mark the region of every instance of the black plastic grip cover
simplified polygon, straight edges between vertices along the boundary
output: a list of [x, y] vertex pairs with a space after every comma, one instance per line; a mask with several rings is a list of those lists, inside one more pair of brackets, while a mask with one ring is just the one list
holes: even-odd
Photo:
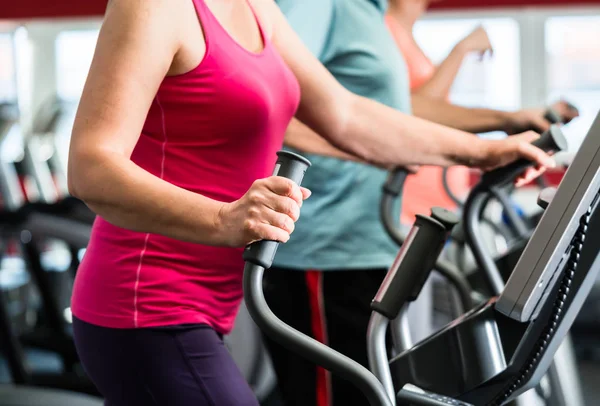
[[[279, 176], [287, 178], [299, 185], [301, 185], [305, 172], [311, 165], [310, 161], [300, 155], [287, 151], [282, 150], [277, 152], [278, 157], [273, 174], [273, 176]], [[266, 269], [270, 268], [280, 242], [268, 240], [263, 240], [251, 244], [246, 247], [243, 254], [244, 261], [260, 266]]]
[[390, 195], [397, 196], [402, 192], [406, 179], [408, 175], [408, 171], [400, 166], [396, 168], [392, 169], [389, 173], [385, 183], [383, 187], [384, 192]]
[[371, 304], [371, 309], [390, 319], [396, 318], [403, 306], [408, 302], [416, 300], [424, 285], [444, 245], [450, 231], [455, 223], [451, 221], [443, 223], [431, 217], [418, 215], [416, 220], [402, 247], [374, 299]]
[[[500, 186], [511, 182], [526, 169], [535, 163], [524, 159], [520, 159], [504, 167], [493, 170], [484, 174], [481, 179], [481, 184], [489, 186]], [[566, 150], [568, 146], [567, 142], [560, 128], [556, 125], [552, 125], [549, 130], [544, 133], [535, 141], [532, 144], [547, 152], [557, 152]]]
[[557, 124], [562, 123], [563, 118], [556, 110], [552, 108], [548, 108], [545, 113], [544, 116], [545, 119], [552, 124]]
[[457, 214], [447, 209], [440, 207], [433, 207], [431, 210], [431, 217], [441, 223], [446, 229], [450, 233], [454, 228], [460, 221], [460, 219]]
[[[544, 118], [552, 124], [565, 124], [567, 120], [558, 111], [551, 107], [549, 107], [544, 114]], [[579, 115], [579, 111], [577, 107], [571, 103], [565, 100], [563, 100], [567, 108], [577, 115]]]

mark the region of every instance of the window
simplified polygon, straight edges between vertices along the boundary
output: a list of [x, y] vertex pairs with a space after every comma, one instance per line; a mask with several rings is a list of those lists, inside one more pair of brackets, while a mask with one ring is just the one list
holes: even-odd
[[487, 107], [508, 110], [518, 109], [520, 105], [520, 35], [518, 23], [513, 19], [509, 18], [465, 19], [439, 19], [423, 20], [416, 23], [414, 33], [417, 41], [424, 51], [435, 64], [442, 62], [455, 45], [479, 25], [483, 25], [488, 33], [494, 49], [494, 57], [480, 62], [478, 55], [470, 55], [465, 59], [451, 92], [451, 101], [457, 104], [472, 107]]
[[98, 30], [85, 30], [83, 31], [68, 31], [62, 32], [57, 36], [56, 45], [57, 71], [57, 90], [59, 98], [69, 101], [78, 101], [81, 96], [91, 63], [93, 56], [98, 36]]
[[12, 34], [6, 33], [0, 33], [0, 103], [11, 102], [15, 102], [17, 98], [15, 67], [13, 40]]
[[579, 108], [581, 115], [577, 120], [565, 127], [564, 132], [568, 137], [571, 151], [578, 148], [600, 109], [600, 16], [564, 17], [552, 17], [547, 20], [545, 26], [545, 44], [548, 70], [547, 74], [548, 100], [553, 101], [563, 97], [574, 104]]

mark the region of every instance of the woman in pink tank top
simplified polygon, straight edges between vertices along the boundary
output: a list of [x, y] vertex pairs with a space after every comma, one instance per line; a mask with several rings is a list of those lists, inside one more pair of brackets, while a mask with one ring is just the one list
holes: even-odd
[[[424, 164], [446, 166], [468, 162], [476, 168], [494, 168], [522, 157], [536, 161], [540, 167], [525, 174], [522, 181], [529, 180], [554, 163], [546, 154], [529, 144], [537, 135], [530, 133], [504, 141], [474, 140], [470, 134], [417, 119], [352, 94], [335, 81], [298, 39], [275, 4], [269, 0], [110, 0], [74, 126], [69, 159], [69, 189], [98, 214], [89, 245], [76, 278], [72, 302], [75, 341], [83, 366], [110, 406], [157, 405], [257, 405], [257, 401], [223, 345], [222, 336], [230, 332], [242, 297], [242, 247], [261, 238], [287, 242], [299, 217], [300, 206], [311, 192], [282, 178], [269, 176], [290, 119], [295, 116], [346, 153], [382, 166]], [[430, 137], [431, 143], [420, 142], [423, 132]]]

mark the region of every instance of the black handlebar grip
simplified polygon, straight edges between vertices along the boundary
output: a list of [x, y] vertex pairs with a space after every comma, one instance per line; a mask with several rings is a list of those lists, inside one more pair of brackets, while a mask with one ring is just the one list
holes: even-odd
[[[455, 213], [441, 207], [432, 207], [430, 217], [437, 221], [445, 227], [446, 231], [445, 238], [439, 251], [433, 255], [436, 261], [444, 247], [446, 240], [450, 237], [455, 227], [460, 223], [460, 217]], [[420, 280], [416, 284], [409, 301], [415, 301], [420, 294], [434, 266], [432, 265], [429, 269], [424, 271]]]
[[[544, 118], [552, 124], [566, 124], [568, 120], [552, 107], [549, 107], [544, 114]], [[563, 103], [565, 103], [566, 107], [577, 115], [579, 115], [579, 111], [577, 107], [571, 103], [563, 99]]]
[[[311, 165], [310, 161], [300, 155], [287, 151], [277, 151], [278, 157], [273, 174], [273, 176], [279, 176], [288, 178], [300, 186], [306, 171]], [[260, 266], [266, 269], [270, 268], [273, 262], [274, 257], [280, 242], [268, 240], [263, 240], [251, 244], [246, 247], [243, 254], [244, 261]]]
[[[489, 186], [500, 186], [513, 181], [519, 175], [527, 168], [535, 163], [524, 159], [520, 159], [504, 167], [493, 170], [484, 174], [481, 179], [480, 183]], [[547, 152], [557, 152], [566, 150], [568, 146], [567, 142], [560, 128], [556, 125], [552, 125], [549, 130], [544, 133], [535, 141], [532, 144]]]
[[416, 220], [404, 243], [371, 304], [371, 309], [390, 319], [396, 318], [402, 308], [407, 302], [414, 301], [418, 296], [442, 250], [450, 230], [445, 225], [431, 217], [421, 215], [417, 215]]
[[431, 217], [439, 222], [450, 232], [452, 231], [454, 227], [458, 224], [460, 220], [456, 213], [441, 207], [433, 207], [431, 210]]
[[563, 117], [554, 109], [550, 107], [546, 111], [544, 115], [545, 119], [552, 124], [558, 124], [562, 123], [563, 119]]
[[408, 175], [408, 171], [401, 167], [397, 167], [390, 171], [386, 180], [383, 186], [384, 192], [390, 195], [397, 196], [402, 192], [406, 179]]

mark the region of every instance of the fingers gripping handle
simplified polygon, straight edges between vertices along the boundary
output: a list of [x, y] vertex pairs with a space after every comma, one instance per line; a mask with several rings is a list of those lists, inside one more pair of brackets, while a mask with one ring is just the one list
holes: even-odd
[[544, 117], [549, 123], [554, 124], [558, 124], [562, 123], [563, 119], [563, 118], [556, 110], [552, 108], [548, 108], [545, 113]]
[[[279, 176], [290, 179], [297, 184], [301, 185], [305, 173], [311, 164], [309, 160], [301, 156], [291, 152], [282, 150], [277, 153], [278, 158], [274, 169], [273, 176]], [[246, 247], [243, 254], [244, 261], [260, 266], [266, 269], [271, 267], [274, 257], [280, 242], [268, 240], [263, 240], [251, 244]]]
[[[554, 108], [550, 107], [545, 111], [544, 117], [545, 119], [552, 124], [559, 124], [563, 123], [564, 124], [567, 120], [557, 111]], [[579, 115], [577, 107], [570, 103], [565, 101], [567, 108]]]
[[567, 149], [568, 145], [566, 139], [563, 134], [559, 126], [554, 125], [535, 141], [532, 144], [543, 150], [548, 152], [553, 151], [561, 151]]
[[438, 208], [433, 208], [431, 216], [418, 215], [414, 225], [375, 297], [371, 304], [371, 309], [390, 319], [396, 318], [402, 308], [407, 302], [416, 300], [437, 260], [450, 231], [458, 222], [458, 217], [449, 211]]
[[[520, 159], [504, 167], [493, 170], [484, 174], [480, 183], [490, 186], [499, 186], [511, 182], [526, 169], [535, 163], [524, 159]], [[567, 142], [562, 132], [558, 126], [554, 125], [544, 133], [535, 141], [532, 144], [547, 152], [557, 152], [566, 150], [568, 146]]]

